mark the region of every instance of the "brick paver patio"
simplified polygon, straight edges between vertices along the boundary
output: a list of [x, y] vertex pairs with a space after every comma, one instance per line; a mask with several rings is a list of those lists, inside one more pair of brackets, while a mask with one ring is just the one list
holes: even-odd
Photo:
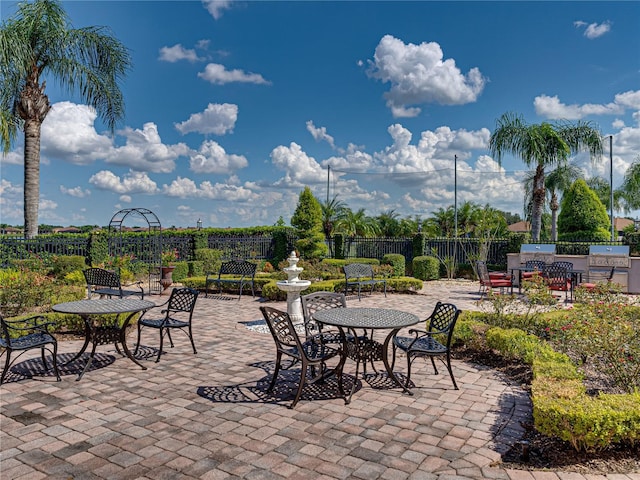
[[[245, 323], [260, 320], [260, 301], [251, 297], [204, 298], [198, 300], [194, 321], [197, 355], [193, 355], [187, 337], [178, 333], [174, 337], [175, 346], [155, 364], [156, 331], [143, 333], [143, 370], [108, 346], [99, 346], [96, 365], [77, 383], [77, 365], [65, 366], [62, 383], [49, 376], [24, 379], [14, 372], [1, 388], [0, 478], [4, 479], [293, 479], [577, 479], [640, 480], [640, 474], [598, 476], [558, 472], [528, 472], [500, 468], [500, 455], [521, 438], [521, 422], [529, 419], [531, 408], [527, 394], [490, 369], [458, 361], [452, 364], [460, 390], [454, 390], [445, 368], [434, 376], [430, 364], [417, 362], [411, 379], [416, 383], [412, 397], [389, 385], [384, 376], [369, 372], [347, 406], [330, 380], [321, 399], [316, 388], [307, 389], [294, 411], [287, 408], [292, 398], [278, 386], [272, 396], [265, 393], [273, 369], [274, 347], [270, 335], [246, 329]], [[477, 283], [429, 282], [419, 295], [376, 294], [359, 302], [355, 296], [348, 299], [350, 305], [398, 308], [426, 317], [438, 300], [449, 300], [464, 309], [476, 308]], [[58, 344], [62, 361], [80, 348], [79, 341], [64, 341]], [[354, 365], [347, 361], [344, 373], [353, 375]], [[285, 302], [267, 302], [277, 308], [286, 309]], [[401, 372], [405, 368], [402, 359], [396, 368]], [[22, 358], [14, 370], [20, 372]]]

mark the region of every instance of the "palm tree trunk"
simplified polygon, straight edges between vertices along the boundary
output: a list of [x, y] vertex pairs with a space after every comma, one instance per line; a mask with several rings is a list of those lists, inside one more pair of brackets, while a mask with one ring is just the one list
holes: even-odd
[[557, 242], [557, 214], [559, 207], [557, 195], [554, 190], [552, 194], [550, 205], [551, 215], [551, 239], [553, 243]]
[[26, 120], [24, 128], [24, 216], [24, 230], [25, 238], [35, 238], [38, 234], [38, 218], [40, 175], [40, 147], [41, 123], [35, 120]]
[[545, 197], [544, 174], [544, 168], [542, 165], [538, 164], [536, 168], [536, 172], [534, 177], [532, 217], [532, 240], [536, 242], [539, 241], [540, 237], [543, 210]]

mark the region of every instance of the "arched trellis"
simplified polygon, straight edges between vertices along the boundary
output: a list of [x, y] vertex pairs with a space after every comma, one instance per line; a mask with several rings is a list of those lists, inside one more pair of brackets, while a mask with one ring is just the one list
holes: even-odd
[[[162, 228], [159, 220], [153, 212], [144, 208], [131, 208], [121, 210], [114, 215], [109, 224], [109, 252], [111, 256], [120, 256], [126, 254], [133, 254], [136, 260], [143, 262], [148, 265], [149, 283], [149, 293], [160, 293], [162, 289], [160, 282], [160, 273], [162, 249]], [[146, 222], [148, 230], [147, 241], [142, 243], [127, 240], [124, 236], [122, 228], [125, 220], [135, 220], [142, 219]]]

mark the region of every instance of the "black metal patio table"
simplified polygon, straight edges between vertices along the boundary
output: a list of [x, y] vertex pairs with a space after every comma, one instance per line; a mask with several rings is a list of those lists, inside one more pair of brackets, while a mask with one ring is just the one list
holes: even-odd
[[[514, 278], [514, 272], [518, 271], [518, 294], [522, 294], [522, 272], [530, 272], [539, 271], [541, 275], [543, 272], [533, 267], [518, 266], [510, 268], [512, 278]], [[582, 283], [583, 274], [585, 273], [584, 270], [578, 269], [570, 269], [566, 271], [571, 276], [571, 288], [572, 294], [576, 286]], [[512, 287], [512, 294], [513, 292], [513, 285]]]
[[[338, 327], [342, 338], [343, 350], [341, 361], [343, 366], [347, 357], [352, 357], [354, 353], [365, 362], [369, 360], [382, 360], [388, 375], [404, 392], [412, 395], [412, 393], [395, 375], [389, 363], [388, 354], [389, 345], [393, 337], [400, 329], [417, 324], [422, 320], [414, 314], [398, 310], [378, 308], [335, 308], [317, 312], [313, 315], [315, 320], [323, 324]], [[390, 330], [382, 344], [372, 339], [359, 337], [356, 331], [357, 329], [374, 330]], [[356, 367], [356, 377], [346, 403], [349, 403], [356, 387], [358, 371]], [[351, 331], [352, 335], [347, 336], [345, 330]], [[342, 384], [342, 375], [339, 380]]]
[[[137, 313], [144, 312], [155, 306], [155, 302], [128, 298], [118, 299], [89, 299], [62, 303], [52, 306], [53, 310], [60, 313], [79, 315], [83, 319], [85, 326], [85, 338], [84, 343], [79, 352], [65, 364], [69, 364], [82, 356], [91, 342], [92, 349], [88, 360], [76, 380], [80, 380], [91, 365], [95, 355], [96, 346], [113, 343], [117, 351], [121, 353], [117, 343], [121, 344], [126, 357], [146, 371], [146, 366], [140, 364], [133, 356], [126, 345], [126, 330], [131, 320]], [[123, 314], [128, 314], [122, 322], [119, 316]], [[104, 318], [107, 314], [110, 318]]]

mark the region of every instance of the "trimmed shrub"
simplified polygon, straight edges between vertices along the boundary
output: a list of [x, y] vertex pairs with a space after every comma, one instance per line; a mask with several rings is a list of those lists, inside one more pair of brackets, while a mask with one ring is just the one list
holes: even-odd
[[52, 260], [52, 274], [57, 278], [62, 278], [66, 275], [72, 272], [86, 269], [85, 257], [75, 255], [73, 256], [55, 256]]
[[437, 258], [430, 256], [418, 256], [413, 259], [413, 273], [414, 277], [425, 281], [432, 280], [436, 280], [440, 278], [440, 263]]
[[385, 254], [381, 261], [381, 265], [389, 265], [393, 267], [393, 276], [396, 277], [405, 276], [405, 263], [406, 265], [405, 257], [401, 254]]
[[209, 273], [217, 273], [220, 269], [222, 261], [221, 260], [223, 252], [219, 250], [207, 248], [195, 249], [194, 256], [195, 260], [202, 262], [202, 267], [204, 274]]

